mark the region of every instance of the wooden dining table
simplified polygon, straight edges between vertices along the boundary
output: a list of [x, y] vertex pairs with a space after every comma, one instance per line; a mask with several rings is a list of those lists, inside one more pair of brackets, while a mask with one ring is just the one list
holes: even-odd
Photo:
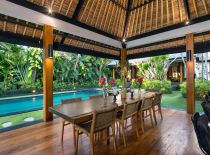
[[[145, 92], [140, 95], [136, 94], [134, 94], [133, 98], [131, 98], [131, 94], [129, 93], [126, 94], [126, 98], [122, 99], [120, 94], [119, 96], [118, 94], [117, 99], [114, 103], [113, 96], [109, 96], [107, 99], [107, 102], [105, 102], [103, 97], [96, 98], [78, 102], [74, 102], [69, 104], [62, 104], [51, 107], [47, 110], [50, 110], [48, 111], [56, 115], [73, 124], [77, 124], [88, 121], [92, 119], [92, 114], [95, 110], [96, 111], [106, 110], [106, 108], [118, 107], [119, 111], [121, 109], [123, 109], [123, 105], [126, 103], [137, 101], [140, 101], [140, 103], [145, 96], [152, 95], [151, 92]], [[107, 127], [107, 129], [103, 135], [107, 137], [109, 134], [109, 130]], [[109, 143], [109, 139], [107, 139], [107, 144]]]
[[91, 117], [91, 115], [94, 111], [105, 110], [106, 108], [110, 108], [110, 106], [116, 106], [116, 104], [119, 108], [123, 108], [123, 106], [126, 102], [127, 103], [135, 101], [142, 101], [143, 98], [148, 95], [151, 95], [151, 92], [143, 92], [140, 97], [138, 94], [134, 94], [134, 96], [132, 99], [130, 93], [127, 93], [125, 99], [122, 99], [120, 95], [117, 96], [117, 99], [114, 103], [113, 96], [111, 96], [107, 98], [107, 102], [105, 104], [104, 98], [98, 98], [86, 100], [85, 101], [75, 102], [68, 104], [62, 104], [51, 107], [47, 110], [50, 110], [48, 111], [68, 121], [73, 124], [77, 123], [82, 122], [85, 117]]

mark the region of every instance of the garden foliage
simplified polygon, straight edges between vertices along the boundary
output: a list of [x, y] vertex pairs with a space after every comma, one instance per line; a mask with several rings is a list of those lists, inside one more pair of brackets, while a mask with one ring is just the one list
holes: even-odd
[[[195, 80], [195, 99], [199, 100], [203, 100], [208, 91], [210, 91], [210, 81], [202, 80]], [[186, 82], [183, 82], [181, 85], [181, 90], [183, 97], [186, 97]]]
[[[19, 93], [20, 94], [30, 93], [34, 90], [41, 93], [42, 89], [43, 63], [42, 65], [43, 57], [43, 51], [42, 49], [23, 46], [0, 42], [0, 95], [10, 95]], [[111, 60], [107, 59], [99, 58], [91, 56], [55, 51], [53, 60], [54, 64], [54, 73], [53, 77], [54, 83], [54, 91], [67, 90], [72, 90], [82, 88], [98, 87], [98, 80], [102, 75], [110, 78], [111, 74], [110, 70], [107, 65]]]
[[[142, 89], [148, 90], [147, 89], [159, 90], [163, 93], [167, 94], [172, 93], [171, 82], [172, 81], [162, 80], [163, 81], [157, 80], [145, 80], [142, 85]], [[133, 87], [137, 89], [138, 87], [138, 83], [137, 85], [136, 81], [133, 81]]]

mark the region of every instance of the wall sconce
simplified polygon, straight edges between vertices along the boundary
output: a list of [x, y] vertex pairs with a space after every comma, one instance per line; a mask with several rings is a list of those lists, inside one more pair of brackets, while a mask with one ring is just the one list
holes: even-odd
[[54, 45], [50, 44], [48, 46], [48, 58], [53, 59], [53, 46]]
[[191, 61], [192, 60], [191, 51], [192, 50], [187, 50], [187, 61]]

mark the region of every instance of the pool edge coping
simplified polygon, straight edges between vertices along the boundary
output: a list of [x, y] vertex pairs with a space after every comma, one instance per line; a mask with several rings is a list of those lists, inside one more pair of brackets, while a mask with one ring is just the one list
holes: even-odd
[[[39, 93], [41, 94], [36, 94], [32, 95], [34, 94], [27, 95], [15, 96], [11, 97], [13, 96], [9, 97], [6, 97], [0, 98], [0, 101], [5, 100], [18, 99], [23, 98], [34, 97], [43, 96], [43, 94]], [[53, 95], [57, 94], [72, 93], [80, 91], [91, 90], [102, 90], [102, 88], [91, 88], [87, 89], [80, 89], [76, 90], [66, 91], [54, 92]]]

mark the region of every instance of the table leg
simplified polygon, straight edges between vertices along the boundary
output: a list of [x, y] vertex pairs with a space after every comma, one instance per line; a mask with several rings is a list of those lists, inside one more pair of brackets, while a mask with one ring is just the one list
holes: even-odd
[[106, 130], [106, 132], [107, 144], [111, 143], [110, 142], [110, 139], [108, 138], [110, 133], [109, 128], [109, 126]]

